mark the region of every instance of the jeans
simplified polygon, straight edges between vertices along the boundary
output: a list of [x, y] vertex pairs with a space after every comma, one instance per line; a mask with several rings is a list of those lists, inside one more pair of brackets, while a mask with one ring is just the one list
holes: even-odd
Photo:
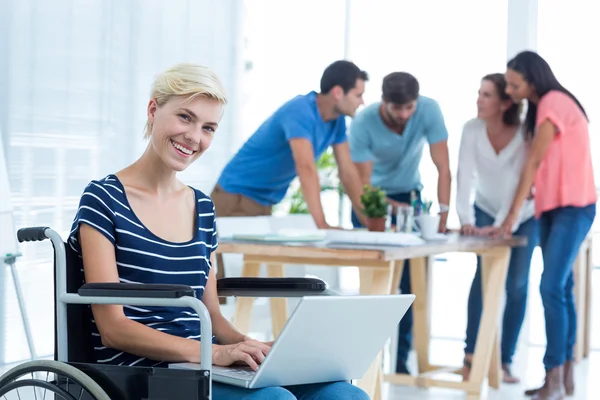
[[336, 400], [344, 400], [348, 399], [357, 400], [369, 400], [368, 395], [361, 389], [346, 382], [323, 383], [299, 385], [283, 387], [268, 387], [260, 389], [247, 389], [217, 382], [213, 382], [213, 400], [316, 400], [323, 400], [327, 399]]
[[[411, 306], [399, 323], [398, 332], [398, 339], [396, 365], [396, 372], [401, 372], [405, 367], [412, 344], [412, 329], [413, 325], [412, 306]], [[404, 266], [399, 288], [401, 294], [411, 294], [410, 273], [410, 260], [405, 260]], [[387, 196], [393, 200], [403, 203], [410, 204], [410, 193], [406, 193], [388, 194]], [[355, 228], [360, 228], [362, 225], [352, 210], [352, 223]], [[420, 191], [414, 191], [418, 200], [421, 199]], [[392, 215], [392, 224], [396, 223], [395, 215]]]
[[[511, 252], [509, 266], [506, 281], [506, 303], [503, 317], [501, 345], [501, 363], [510, 365], [516, 349], [519, 335], [525, 315], [527, 301], [530, 265], [533, 252], [538, 243], [539, 231], [539, 222], [532, 217], [520, 225], [514, 236], [527, 236], [527, 245], [523, 247], [514, 247]], [[482, 292], [481, 259], [478, 255], [476, 272], [471, 287], [468, 300], [468, 319], [466, 333], [465, 354], [474, 354], [483, 305]], [[493, 225], [494, 218], [475, 206], [475, 226], [482, 227]]]
[[563, 207], [544, 212], [540, 218], [540, 242], [543, 258], [544, 268], [541, 279], [540, 290], [545, 316], [547, 344], [546, 352], [543, 360], [546, 371], [572, 360], [577, 328], [576, 313], [573, 291], [574, 282], [573, 273], [573, 265], [580, 248], [590, 229], [596, 214], [596, 204], [583, 207]]

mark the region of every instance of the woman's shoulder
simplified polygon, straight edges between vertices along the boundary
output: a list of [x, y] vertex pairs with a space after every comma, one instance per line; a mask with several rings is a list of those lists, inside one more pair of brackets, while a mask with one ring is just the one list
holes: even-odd
[[477, 118], [472, 118], [466, 122], [463, 126], [463, 138], [472, 136], [485, 131], [486, 127], [486, 124], [484, 120]]
[[129, 209], [123, 197], [123, 191], [115, 175], [110, 174], [102, 178], [92, 179], [84, 189], [81, 195], [77, 211], [74, 217], [70, 238], [73, 244], [77, 242], [78, 229], [80, 224], [84, 223], [95, 228], [110, 240], [114, 245], [115, 241], [115, 224], [117, 220], [117, 215], [122, 215], [124, 212], [123, 208]]
[[90, 180], [84, 190], [84, 194], [87, 192], [92, 192], [101, 194], [103, 196], [112, 194], [116, 193], [123, 194], [123, 190], [122, 186], [115, 174], [110, 174], [103, 177]]
[[124, 189], [122, 185], [114, 174], [110, 174], [100, 178], [90, 180], [84, 189], [81, 198], [81, 202], [86, 202], [89, 198], [93, 198], [95, 203], [99, 202], [112, 209], [114, 204], [120, 206], [127, 208], [125, 204]]
[[567, 95], [567, 94], [559, 90], [551, 90], [541, 97], [539, 102], [542, 103], [546, 103], [550, 101], [563, 101], [571, 98]]
[[538, 111], [540, 108], [561, 109], [578, 108], [577, 104], [573, 98], [566, 93], [558, 90], [551, 90], [541, 97], [538, 104]]
[[197, 204], [198, 209], [201, 210], [207, 211], [212, 210], [214, 210], [214, 204], [210, 196], [206, 194], [201, 190], [197, 188], [190, 186], [189, 186], [194, 192], [195, 197]]
[[216, 215], [214, 203], [210, 197], [202, 191], [194, 187], [190, 186], [190, 187], [194, 192], [196, 204], [197, 215], [199, 219], [198, 224], [201, 231], [212, 231], [216, 229]]
[[527, 127], [525, 123], [523, 122], [521, 122], [517, 125], [516, 130], [516, 134], [524, 141], [526, 141], [527, 133]]
[[551, 119], [557, 126], [559, 130], [567, 130], [576, 127], [583, 127], [587, 132], [587, 117], [580, 108], [575, 99], [567, 93], [557, 90], [551, 90], [540, 98], [537, 109], [536, 125], [540, 124], [546, 119]]

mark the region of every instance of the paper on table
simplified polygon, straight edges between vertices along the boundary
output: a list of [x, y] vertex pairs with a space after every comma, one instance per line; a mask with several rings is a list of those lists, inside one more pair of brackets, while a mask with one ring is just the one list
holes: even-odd
[[327, 241], [331, 243], [344, 243], [361, 245], [384, 245], [407, 246], [413, 246], [425, 244], [427, 242], [415, 234], [399, 232], [379, 232], [352, 230], [326, 230], [327, 234]]
[[326, 239], [327, 234], [325, 230], [313, 229], [298, 229], [284, 228], [286, 229], [281, 229], [277, 231], [278, 235], [290, 237], [309, 237], [318, 238], [322, 240]]
[[427, 242], [416, 234], [397, 232], [376, 232], [357, 230], [327, 230], [289, 229], [289, 228], [270, 233], [236, 233], [232, 235], [232, 239], [239, 240], [274, 242], [313, 242], [324, 241], [333, 244], [374, 245], [407, 246], [413, 246], [425, 244]]
[[232, 238], [238, 240], [264, 241], [271, 242], [302, 242], [306, 241], [308, 242], [323, 241], [326, 237], [326, 232], [319, 230], [304, 230], [282, 229], [277, 232], [256, 234], [248, 233], [237, 233], [232, 235]]

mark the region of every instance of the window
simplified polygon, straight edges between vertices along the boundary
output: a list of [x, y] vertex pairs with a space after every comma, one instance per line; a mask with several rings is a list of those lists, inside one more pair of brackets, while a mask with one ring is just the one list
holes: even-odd
[[[538, 53], [547, 60], [560, 82], [579, 99], [585, 109], [590, 121], [589, 126], [592, 150], [594, 154], [600, 154], [600, 121], [600, 100], [598, 96], [600, 89], [600, 83], [596, 78], [597, 74], [600, 69], [600, 48], [590, 45], [591, 38], [600, 36], [600, 26], [595, 18], [596, 4], [592, 2], [539, 2], [538, 17]], [[599, 157], [593, 157], [596, 182], [600, 187], [600, 161]]]
[[[505, 71], [506, 61], [507, 18], [507, 1], [482, 2], [475, 0], [463, 0], [448, 2], [435, 2], [435, 10], [430, 3], [401, 0], [392, 2], [373, 2], [365, 0], [356, 0], [351, 3], [350, 15], [349, 58], [371, 75], [365, 95], [365, 105], [381, 100], [381, 81], [386, 74], [396, 71], [404, 71], [413, 74], [420, 83], [421, 94], [439, 101], [449, 133], [449, 143], [451, 170], [455, 173], [463, 123], [476, 116], [476, 100], [481, 78], [488, 73]], [[459, 272], [456, 268], [434, 268], [433, 290], [448, 296], [434, 296], [432, 327], [432, 335], [459, 338], [464, 337], [466, 323], [466, 300], [475, 267], [475, 258], [470, 255], [452, 254], [450, 262], [466, 267]], [[437, 201], [437, 173], [426, 146], [420, 171], [424, 186], [423, 195]], [[452, 206], [448, 224], [458, 226], [458, 219]], [[450, 202], [454, 200], [455, 181]], [[452, 310], [465, 310], [459, 314]], [[448, 283], [453, 287], [448, 293]]]
[[[333, 0], [323, 1], [315, 0], [293, 1], [257, 0], [244, 0], [245, 15], [244, 22], [244, 55], [245, 71], [239, 87], [242, 91], [241, 106], [241, 128], [234, 138], [231, 151], [235, 152], [273, 112], [293, 97], [306, 94], [313, 90], [319, 92], [320, 80], [324, 69], [333, 62], [344, 58], [345, 0]], [[328, 221], [334, 225], [337, 219], [339, 202], [338, 197], [333, 191], [322, 196], [322, 202]], [[299, 186], [298, 180], [294, 180], [288, 192], [288, 197], [274, 211], [274, 215], [287, 214], [290, 207], [288, 200]], [[337, 280], [337, 270], [328, 268], [322, 268], [317, 271], [321, 278], [334, 285]], [[227, 263], [228, 273], [235, 274], [241, 269], [241, 264]], [[293, 269], [292, 274], [304, 274], [308, 271], [300, 266]]]
[[243, 135], [240, 146], [272, 112], [296, 95], [305, 94], [312, 90], [319, 91], [320, 79], [324, 69], [331, 63], [344, 57], [345, 0], [322, 1], [316, 0], [286, 2], [258, 0], [246, 0], [245, 38], [246, 46], [246, 70], [243, 81], [244, 88], [243, 111]]
[[[344, 58], [345, 0], [320, 1], [316, 0], [302, 1], [289, 1], [245, 0], [244, 36], [245, 48], [245, 71], [241, 87], [243, 91], [242, 106], [242, 128], [234, 140], [231, 151], [236, 151], [273, 112], [295, 96], [306, 94], [313, 90], [319, 92], [320, 80], [324, 69], [333, 62]], [[340, 202], [336, 192], [323, 193], [322, 202], [327, 219], [331, 224], [336, 224]], [[287, 213], [290, 208], [289, 200], [294, 192], [300, 188], [297, 178], [292, 184], [285, 200], [274, 210], [274, 214]]]
[[[590, 1], [569, 3], [550, 1], [539, 1], [538, 6], [538, 44], [537, 49], [540, 55], [546, 59], [561, 84], [574, 94], [582, 104], [588, 114], [592, 156], [595, 172], [596, 186], [600, 187], [600, 158], [596, 155], [600, 154], [600, 100], [598, 96], [600, 85], [596, 77], [600, 67], [600, 48], [589, 44], [593, 37], [600, 37], [600, 26], [597, 21], [596, 4]], [[531, 313], [529, 339], [534, 344], [545, 345], [546, 341], [543, 310], [539, 295], [531, 296], [528, 309], [536, 311]], [[531, 293], [537, 293], [543, 266], [540, 258], [539, 263], [532, 263]], [[592, 287], [598, 289], [600, 270], [596, 269], [592, 276]], [[592, 348], [600, 348], [600, 335], [592, 335]], [[596, 239], [593, 253], [598, 254], [598, 240]], [[600, 321], [593, 318], [595, 332]], [[592, 310], [593, 317], [599, 313]], [[598, 231], [597, 227], [593, 227], [591, 231]], [[598, 302], [591, 307], [598, 308]]]
[[[365, 0], [352, 1], [350, 13], [349, 57], [371, 75], [365, 96], [365, 105], [381, 100], [381, 81], [386, 74], [396, 71], [404, 71], [413, 74], [419, 82], [422, 94], [439, 101], [449, 132], [451, 169], [454, 174], [457, 164], [458, 151], [463, 124], [476, 115], [477, 92], [481, 78], [488, 73], [505, 71], [506, 51], [507, 1], [482, 2], [475, 0], [462, 0], [450, 2], [436, 2], [434, 11], [430, 2], [419, 2], [402, 0], [391, 2], [372, 2]], [[426, 146], [421, 170], [425, 196], [437, 200], [437, 173]], [[453, 212], [449, 222], [455, 226], [459, 223]]]
[[[142, 139], [151, 80], [162, 69], [179, 62], [197, 62], [213, 68], [223, 81], [230, 101], [216, 137], [209, 151], [181, 176], [187, 183], [209, 193], [229, 152], [231, 128], [236, 120], [236, 95], [239, 13], [238, 1], [181, 0], [177, 2], [100, 0], [81, 2], [60, 0], [52, 2], [38, 1], [31, 7], [25, 2], [11, 2], [1, 13], [6, 13], [8, 24], [0, 24], [0, 37], [7, 38], [6, 54], [0, 54], [0, 81], [8, 83], [0, 98], [7, 113], [0, 113], [0, 118], [16, 228], [37, 225], [50, 226], [66, 238], [82, 192], [89, 181], [117, 171], [136, 159], [147, 145]], [[49, 243], [31, 243], [18, 246], [23, 254], [17, 264], [38, 356], [50, 355], [53, 351], [52, 312], [52, 250]], [[29, 356], [25, 339], [21, 333], [21, 323], [10, 276], [6, 275], [5, 288], [0, 287], [0, 318], [5, 318], [4, 332], [0, 332], [0, 344], [4, 349], [4, 362], [15, 362]], [[4, 299], [9, 312], [1, 313]]]

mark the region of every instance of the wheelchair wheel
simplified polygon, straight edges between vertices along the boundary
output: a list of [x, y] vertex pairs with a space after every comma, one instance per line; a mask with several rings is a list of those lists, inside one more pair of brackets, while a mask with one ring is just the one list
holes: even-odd
[[[68, 364], [50, 360], [34, 360], [16, 366], [0, 377], [0, 399], [4, 400], [21, 399], [46, 399], [75, 400], [79, 399], [110, 400], [110, 398], [98, 384], [82, 371]], [[51, 393], [51, 396], [47, 397], [47, 393]]]

